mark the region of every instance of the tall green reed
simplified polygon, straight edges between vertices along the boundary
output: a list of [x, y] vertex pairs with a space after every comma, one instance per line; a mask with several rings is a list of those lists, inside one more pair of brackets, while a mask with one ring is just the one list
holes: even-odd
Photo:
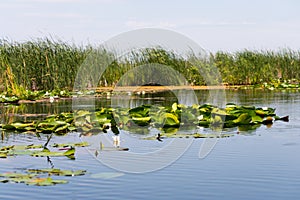
[[278, 51], [252, 51], [246, 50], [234, 53], [218, 52], [214, 55], [215, 64], [221, 72], [224, 82], [234, 85], [245, 84], [260, 84], [266, 82], [270, 82], [280, 80], [291, 80], [293, 79], [300, 80], [300, 51], [294, 51], [290, 49], [282, 49]]
[[[258, 84], [280, 80], [300, 80], [300, 51], [296, 51], [289, 49], [282, 49], [278, 51], [251, 51], [247, 49], [233, 53], [224, 52], [220, 51], [214, 54], [210, 54], [209, 60], [198, 60], [195, 67], [195, 62], [191, 62], [192, 54], [185, 57], [178, 55], [174, 52], [165, 50], [160, 47], [156, 48], [146, 48], [130, 52], [126, 55], [120, 58], [115, 58], [113, 52], [109, 52], [104, 49], [100, 50], [102, 56], [95, 58], [99, 60], [109, 56], [112, 60], [100, 80], [98, 74], [91, 74], [91, 77], [86, 77], [94, 82], [99, 80], [97, 85], [93, 85], [93, 87], [102, 86], [112, 86], [118, 83], [122, 76], [127, 73], [128, 78], [121, 84], [126, 85], [134, 85], [145, 84], [145, 81], [156, 83], [161, 79], [165, 79], [164, 83], [168, 83], [172, 84], [176, 78], [175, 74], [159, 77], [156, 70], [148, 68], [149, 64], [158, 64], [170, 67], [185, 77], [187, 83], [194, 85], [216, 84], [219, 80], [208, 83], [205, 82], [204, 76], [209, 76], [214, 77], [214, 71], [209, 68], [212, 62], [219, 70], [222, 77], [222, 81], [230, 85], [251, 84]], [[98, 49], [90, 45], [84, 46], [78, 46], [61, 41], [47, 38], [43, 38], [24, 42], [17, 42], [4, 39], [0, 39], [0, 93], [4, 91], [14, 93], [19, 93], [26, 89], [33, 90], [46, 90], [65, 89], [72, 90], [78, 69], [88, 56], [93, 53], [99, 56]], [[142, 65], [144, 74], [132, 69]], [[168, 74], [168, 70], [161, 67], [160, 74]], [[197, 69], [200, 65], [200, 71]]]
[[[68, 44], [60, 41], [53, 41], [47, 38], [45, 39], [39, 39], [35, 41], [30, 41], [22, 43], [13, 42], [6, 40], [0, 40], [0, 70], [2, 75], [9, 66], [15, 78], [15, 83], [27, 89], [52, 90], [58, 88], [71, 88], [76, 74], [78, 65], [84, 60], [89, 51], [88, 47], [86, 48], [74, 46]], [[5, 77], [1, 77], [3, 83]]]

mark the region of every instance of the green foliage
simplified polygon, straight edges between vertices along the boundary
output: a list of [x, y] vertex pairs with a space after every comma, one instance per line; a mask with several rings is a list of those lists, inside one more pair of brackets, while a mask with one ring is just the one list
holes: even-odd
[[[288, 81], [283, 87], [296, 81], [299, 87], [300, 73], [300, 52], [287, 49], [283, 49], [280, 51], [252, 51], [246, 50], [233, 53], [219, 52], [210, 55], [208, 59], [200, 59], [195, 57], [192, 53], [189, 55], [178, 55], [174, 52], [165, 50], [161, 47], [140, 49], [129, 53], [120, 58], [116, 58], [114, 53], [103, 49], [98, 50], [94, 47], [90, 46], [81, 47], [47, 38], [32, 41], [22, 42], [17, 42], [0, 39], [0, 93], [5, 92], [5, 96], [10, 97], [16, 96], [19, 99], [35, 99], [39, 97], [40, 93], [32, 93], [32, 91], [54, 91], [53, 96], [68, 96], [67, 91], [73, 90], [75, 78], [78, 74], [78, 69], [84, 62], [88, 56], [95, 55], [95, 60], [91, 63], [85, 63], [86, 67], [81, 73], [90, 75], [90, 77], [77, 77], [81, 83], [86, 83], [81, 87], [114, 86], [116, 83], [127, 86], [133, 85], [154, 84], [156, 83], [164, 85], [184, 85], [188, 83], [192, 85], [214, 85], [222, 82], [232, 85], [276, 84], [277, 80], [281, 83]], [[96, 64], [109, 64], [101, 78], [98, 73], [90, 74], [91, 69]], [[125, 74], [128, 77], [121, 81], [121, 77]], [[216, 80], [215, 77], [222, 77], [222, 80]], [[186, 78], [186, 82], [182, 82], [182, 77]], [[64, 90], [66, 94], [60, 94]], [[4, 102], [3, 97], [0, 101]], [[14, 100], [5, 100], [9, 102]]]
[[[13, 93], [18, 89], [14, 85], [27, 89], [34, 90], [51, 90], [59, 88], [67, 88], [71, 89], [74, 81], [74, 78], [77, 72], [77, 68], [85, 58], [90, 50], [90, 47], [83, 48], [68, 44], [61, 41], [56, 41], [47, 38], [43, 39], [39, 39], [35, 41], [30, 41], [21, 43], [5, 40], [0, 40], [0, 74], [4, 75], [0, 77], [0, 81], [6, 83], [6, 92], [11, 88]], [[14, 79], [12, 82], [12, 76]]]
[[51, 176], [78, 176], [85, 175], [87, 171], [83, 170], [64, 170], [52, 168], [50, 169], [46, 168], [44, 169], [28, 169], [27, 168], [26, 173], [22, 173], [10, 172], [0, 174], [1, 180], [0, 178], [0, 182], [5, 183], [23, 183], [27, 185], [44, 186], [50, 186], [58, 184], [65, 184], [69, 182], [66, 180], [53, 179]]
[[[224, 128], [238, 127], [248, 125], [257, 128], [257, 125], [265, 124], [266, 125], [271, 124], [276, 120], [288, 121], [288, 116], [284, 117], [276, 116], [274, 108], [259, 108], [252, 106], [242, 106], [234, 104], [227, 104], [226, 108], [221, 108], [208, 104], [188, 106], [181, 104], [174, 103], [170, 106], [143, 105], [131, 109], [127, 108], [101, 108], [94, 112], [85, 110], [79, 110], [72, 113], [63, 113], [55, 115], [51, 115], [40, 121], [24, 122], [20, 121], [2, 125], [2, 129], [11, 131], [45, 133], [54, 133], [57, 135], [63, 135], [73, 131], [81, 132], [84, 135], [98, 134], [107, 132], [107, 128], [111, 128], [112, 132], [117, 135], [119, 134], [119, 128], [133, 132], [145, 134], [149, 132], [148, 127], [151, 126], [156, 128], [160, 128], [166, 132], [175, 132], [178, 127], [195, 127], [196, 125], [214, 130], [221, 130]], [[34, 154], [34, 156], [47, 156], [66, 155], [62, 153], [44, 151]], [[88, 145], [79, 143], [77, 146], [83, 146]]]
[[23, 146], [18, 146], [12, 145], [14, 146], [2, 147], [1, 146], [0, 153], [2, 154], [2, 158], [6, 158], [8, 156], [27, 155], [29, 155], [35, 157], [48, 157], [46, 156], [53, 157], [60, 157], [65, 156], [71, 159], [75, 159], [74, 155], [75, 153], [75, 148], [72, 147], [68, 149], [65, 151], [50, 151], [50, 150], [46, 148], [40, 147], [41, 150], [31, 150], [34, 148], [29, 147], [25, 147], [23, 150]]
[[289, 49], [283, 49], [279, 51], [252, 51], [246, 50], [239, 52], [233, 53], [217, 52], [214, 56], [214, 60], [215, 64], [218, 68], [222, 74], [223, 82], [232, 85], [251, 85], [267, 83], [271, 83], [278, 80], [282, 81], [287, 80], [300, 80], [300, 51], [293, 51]]
[[7, 155], [8, 156], [29, 155], [35, 157], [48, 157], [46, 156], [53, 157], [63, 157], [65, 156], [71, 159], [75, 159], [74, 154], [75, 156], [75, 148], [73, 147], [85, 147], [90, 145], [86, 142], [83, 142], [79, 143], [68, 143], [66, 144], [60, 143], [51, 145], [52, 148], [60, 148], [59, 151], [51, 151], [43, 145], [39, 144], [20, 145], [16, 145], [4, 146], [0, 147], [0, 158], [7, 158]]

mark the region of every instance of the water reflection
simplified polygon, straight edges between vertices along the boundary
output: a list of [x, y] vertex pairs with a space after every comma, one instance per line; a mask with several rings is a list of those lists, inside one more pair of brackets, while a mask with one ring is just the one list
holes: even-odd
[[[172, 91], [168, 90], [154, 93], [144, 93], [142, 92], [138, 93], [134, 91], [129, 92], [111, 94], [109, 99], [102, 96], [91, 99], [87, 98], [80, 98], [81, 109], [108, 107], [115, 107], [134, 108], [146, 104], [153, 105], [170, 106], [175, 102], [187, 105], [191, 105], [195, 103], [202, 104], [208, 103], [219, 106], [224, 107], [227, 102], [230, 102], [243, 105], [258, 105], [262, 106], [271, 104], [272, 103], [274, 107], [281, 102], [297, 103], [299, 101], [298, 94], [292, 91], [283, 91], [279, 92], [264, 90], [216, 90], [188, 90], [176, 90]], [[72, 112], [72, 99], [64, 99], [51, 103], [48, 101], [43, 102], [27, 103], [12, 105], [0, 104], [0, 123], [4, 124], [19, 120], [23, 121], [41, 118], [51, 114], [58, 114], [62, 112]]]
[[120, 146], [120, 135], [114, 135], [113, 137], [112, 135], [113, 141], [113, 143], [114, 147], [119, 148]]
[[0, 104], [0, 115], [1, 119], [0, 123], [10, 123], [17, 120], [23, 121], [36, 119], [43, 118], [48, 115], [53, 114], [58, 114], [62, 112], [70, 112], [71, 110], [71, 101], [69, 100], [62, 100], [51, 103], [49, 101], [41, 102], [22, 103], [20, 104]]
[[142, 94], [138, 94], [135, 92], [131, 92], [130, 94], [126, 93], [120, 93], [113, 96], [112, 95], [111, 102], [111, 106], [114, 107], [132, 108], [147, 104], [150, 105], [163, 105], [161, 106], [169, 105], [174, 102], [178, 102], [178, 99], [175, 92], [169, 91], [163, 91], [165, 92], [150, 93]]
[[[275, 106], [279, 116], [290, 115], [290, 123], [279, 122], [275, 123], [270, 130], [265, 125], [254, 131], [239, 132], [240, 134], [230, 138], [220, 139], [209, 157], [201, 161], [196, 157], [203, 139], [197, 139], [186, 154], [168, 168], [151, 173], [140, 175], [125, 174], [125, 176], [108, 180], [93, 178], [88, 175], [75, 179], [68, 185], [45, 188], [6, 184], [1, 184], [0, 199], [16, 199], [16, 195], [32, 199], [44, 198], [42, 199], [51, 199], [63, 196], [69, 199], [79, 198], [94, 199], [98, 198], [100, 193], [103, 198], [110, 199], [120, 198], [127, 199], [170, 199], [169, 193], [178, 198], [197, 199], [201, 198], [208, 199], [260, 199], [264, 196], [268, 199], [297, 199], [300, 194], [299, 190], [300, 184], [299, 158], [300, 130], [299, 122], [300, 118], [300, 93], [253, 90], [226, 90], [226, 101], [244, 105]], [[64, 112], [73, 110], [71, 100], [49, 103], [22, 104], [16, 106], [0, 105], [1, 122], [12, 119], [15, 113], [22, 115], [33, 113], [43, 114]], [[85, 150], [78, 149], [76, 160], [67, 160], [59, 158], [51, 158], [56, 167], [66, 168], [70, 166], [75, 169], [85, 169], [92, 174], [103, 172], [112, 171], [97, 161]], [[154, 94], [132, 94], [125, 100], [121, 98], [115, 100], [115, 106], [133, 107], [143, 104], [152, 104], [169, 105], [175, 101], [179, 101], [174, 94], [167, 91]], [[1, 169], [0, 173], [9, 172], [21, 167], [40, 168], [53, 167], [43, 159], [30, 159], [20, 156], [13, 158], [1, 160]], [[11, 133], [1, 131], [1, 145], [15, 144], [45, 143], [45, 136], [41, 142], [35, 135]], [[137, 142], [126, 134], [121, 134], [121, 145], [129, 146], [144, 152], [158, 148], [168, 140], [158, 141]], [[52, 141], [56, 143], [78, 141], [78, 135], [71, 133], [64, 137], [54, 137]], [[209, 91], [195, 91], [198, 98], [199, 104], [207, 103], [209, 99]], [[110, 107], [112, 103], [111, 99], [103, 98], [96, 98], [96, 107]], [[237, 132], [236, 128], [227, 130], [231, 132]], [[247, 137], [241, 134], [251, 135], [251, 137]], [[184, 102], [184, 90], [182, 97]], [[12, 190], [15, 186], [18, 190]], [[109, 140], [113, 141], [110, 135]]]
[[140, 106], [145, 104], [154, 105], [170, 106], [175, 102], [190, 106], [194, 104], [200, 104], [209, 103], [214, 105], [225, 106], [226, 102], [226, 96], [224, 90], [196, 90], [184, 89], [180, 90], [174, 90], [172, 91], [168, 90], [160, 92], [151, 93], [139, 94], [133, 92], [129, 94], [127, 93], [122, 93], [111, 96], [111, 107], [119, 107], [132, 108]]

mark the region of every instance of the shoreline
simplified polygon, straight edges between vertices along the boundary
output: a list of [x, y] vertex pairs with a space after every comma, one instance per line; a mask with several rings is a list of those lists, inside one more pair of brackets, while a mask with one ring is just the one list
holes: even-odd
[[[113, 92], [120, 93], [124, 92], [139, 93], [151, 93], [162, 92], [170, 90], [170, 91], [177, 90], [207, 90], [234, 89], [238, 89], [244, 86], [190, 86], [187, 85], [183, 86], [123, 86], [115, 87], [111, 86], [103, 87], [91, 88], [89, 89], [97, 91], [95, 96], [101, 96], [101, 94], [96, 94], [99, 93], [105, 93], [108, 95], [111, 95], [107, 93], [115, 93]], [[20, 100], [16, 103], [18, 104], [23, 103], [29, 103], [48, 102], [50, 98], [41, 98], [43, 99], [31, 100]], [[75, 97], [56, 97], [55, 96], [54, 101], [66, 100], [70, 100], [74, 98]], [[86, 96], [88, 95], [84, 95], [82, 96]]]
[[148, 93], [164, 91], [169, 90], [194, 90], [206, 90], [225, 89], [239, 89], [240, 87], [244, 87], [247, 85], [239, 86], [190, 86], [187, 85], [183, 86], [123, 86], [111, 87], [113, 86], [105, 87], [99, 87], [95, 88], [95, 91], [100, 93], [103, 92], [141, 92], [143, 91]]
[[[267, 88], [259, 87], [255, 87], [252, 85], [229, 85], [207, 86], [193, 86], [185, 85], [183, 86], [109, 86], [105, 87], [89, 88], [89, 90], [93, 90], [96, 92], [92, 95], [96, 95], [94, 96], [99, 97], [102, 95], [106, 95], [110, 97], [111, 93], [134, 93], [139, 94], [152, 93], [168, 91], [179, 90], [229, 90], [250, 89], [255, 89], [260, 90], [269, 89]], [[11, 104], [32, 103], [45, 102], [49, 101], [49, 98], [40, 98], [42, 99], [30, 100], [25, 100], [27, 99], [17, 101]], [[54, 96], [54, 101], [67, 100], [72, 100], [73, 98], [77, 98], [78, 95], [75, 94], [74, 96], [64, 97]], [[87, 99], [89, 95], [87, 95], [83, 94], [83, 97], [87, 97]], [[298, 90], [298, 88], [285, 88], [288, 89], [294, 89]], [[1, 104], [7, 102], [2, 102]]]

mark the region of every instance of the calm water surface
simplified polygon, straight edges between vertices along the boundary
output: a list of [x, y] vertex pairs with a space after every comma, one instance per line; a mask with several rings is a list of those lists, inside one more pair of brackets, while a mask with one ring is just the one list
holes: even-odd
[[[51, 164], [44, 158], [33, 158], [25, 156], [10, 157], [6, 159], [0, 159], [0, 173], [22, 170], [24, 168], [47, 168], [52, 167], [64, 169], [84, 169], [88, 171], [87, 175], [76, 177], [58, 177], [71, 181], [67, 184], [46, 187], [28, 186], [22, 184], [0, 183], [0, 199], [118, 199], [262, 199], [298, 199], [300, 195], [300, 115], [300, 93], [247, 90], [242, 91], [226, 91], [226, 98], [222, 97], [224, 101], [248, 105], [276, 107], [276, 113], [280, 116], [290, 115], [290, 122], [286, 123], [278, 121], [270, 128], [263, 126], [252, 132], [244, 132], [229, 138], [224, 138], [219, 140], [209, 155], [203, 159], [198, 159], [199, 149], [205, 139], [195, 139], [188, 150], [177, 160], [165, 168], [152, 172], [139, 174], [119, 172], [102, 164], [91, 153], [91, 147], [77, 149], [75, 161], [64, 158], [51, 158]], [[189, 104], [194, 103], [188, 93], [180, 97], [169, 93], [156, 93], [116, 100], [104, 99], [96, 101], [97, 106], [128, 106], [132, 107], [146, 103], [152, 103], [166, 105], [181, 98], [181, 102]], [[11, 111], [22, 113], [57, 113], [63, 111], [69, 111], [72, 107], [69, 101], [61, 101], [53, 104], [48, 103], [30, 104], [21, 108], [2, 107], [1, 114], [7, 115], [0, 120], [9, 120], [7, 113]], [[147, 152], [160, 148], [166, 144], [156, 141], [149, 141], [141, 140], [137, 137], [125, 132], [121, 145], [129, 147], [131, 151]], [[22, 143], [26, 144], [37, 143], [44, 143], [46, 139], [43, 135], [40, 139], [33, 135], [10, 133], [4, 133], [0, 142], [0, 146]], [[81, 142], [77, 133], [72, 133], [67, 136], [61, 137], [55, 136], [50, 142]], [[211, 92], [199, 90], [196, 94], [199, 103], [204, 103], [208, 101]], [[112, 178], [106, 178], [94, 175], [108, 172], [119, 176]], [[161, 162], [161, 158], [157, 158], [157, 162]], [[231, 134], [237, 130], [230, 130]]]

